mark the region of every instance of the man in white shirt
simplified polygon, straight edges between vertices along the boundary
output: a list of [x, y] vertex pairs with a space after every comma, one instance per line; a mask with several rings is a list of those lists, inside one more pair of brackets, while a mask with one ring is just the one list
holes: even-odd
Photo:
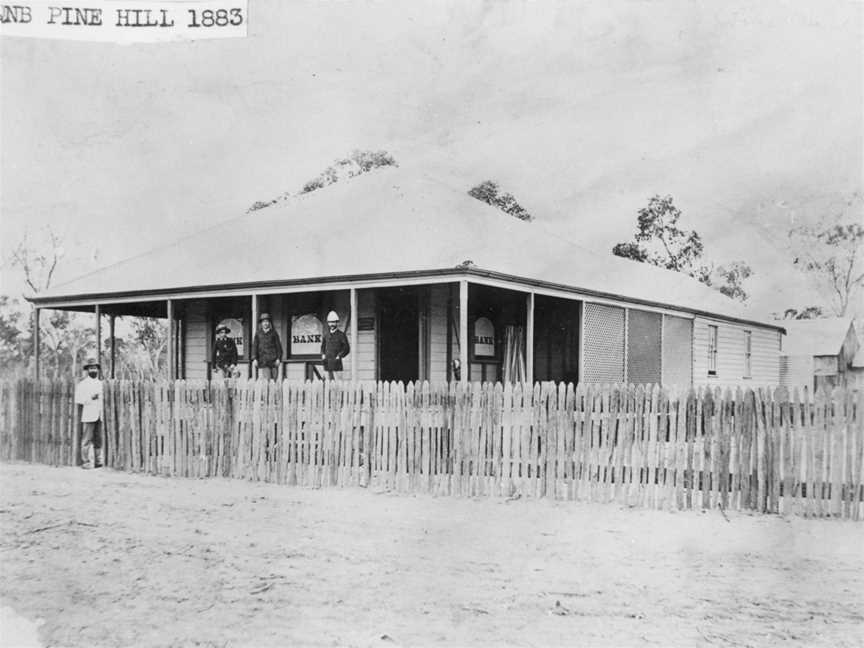
[[94, 359], [89, 359], [83, 368], [88, 375], [77, 384], [75, 392], [75, 403], [80, 406], [80, 420], [82, 424], [81, 452], [82, 456], [83, 468], [102, 467], [103, 463], [101, 454], [102, 446], [102, 435], [101, 426], [103, 399], [103, 391], [102, 382], [99, 378], [100, 364]]

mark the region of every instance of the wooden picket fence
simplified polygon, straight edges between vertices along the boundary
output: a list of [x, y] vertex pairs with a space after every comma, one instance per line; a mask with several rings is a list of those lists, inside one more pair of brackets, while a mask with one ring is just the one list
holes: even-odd
[[[666, 509], [716, 508], [861, 520], [864, 515], [864, 397], [854, 390], [815, 394], [770, 390], [691, 390], [679, 393], [654, 386], [448, 384], [244, 382], [196, 381], [154, 382], [105, 381], [106, 465], [122, 470], [186, 477], [222, 476], [313, 487], [354, 485], [439, 495], [556, 498]], [[18, 380], [0, 384], [0, 458], [63, 465], [76, 464], [77, 430], [72, 384]]]

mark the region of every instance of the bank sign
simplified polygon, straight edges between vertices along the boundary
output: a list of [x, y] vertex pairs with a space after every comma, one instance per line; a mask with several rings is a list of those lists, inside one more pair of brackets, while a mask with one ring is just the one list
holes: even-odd
[[26, 1], [0, 4], [0, 35], [5, 36], [120, 43], [120, 44], [179, 41], [218, 38], [245, 37], [247, 32], [247, 0], [201, 0], [166, 2], [126, 1], [122, 0]]
[[290, 351], [292, 356], [309, 355], [313, 355], [320, 356], [322, 340], [323, 329], [321, 321], [313, 314], [306, 314], [301, 316], [296, 316], [292, 318], [290, 334]]
[[484, 317], [480, 317], [475, 321], [474, 330], [474, 355], [477, 357], [495, 357], [495, 333], [494, 326], [488, 318]]

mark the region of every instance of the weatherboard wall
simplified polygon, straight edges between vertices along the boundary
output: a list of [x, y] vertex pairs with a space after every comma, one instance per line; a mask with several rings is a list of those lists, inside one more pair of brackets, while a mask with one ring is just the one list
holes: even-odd
[[449, 293], [449, 285], [442, 284], [430, 287], [429, 296], [430, 300], [428, 314], [429, 357], [428, 374], [428, 379], [433, 382], [443, 382], [447, 380], [447, 304]]
[[183, 318], [183, 342], [184, 346], [182, 376], [188, 379], [208, 379], [208, 355], [207, 308], [205, 300], [194, 300], [186, 303], [185, 314]]
[[[359, 380], [373, 380], [377, 378], [376, 371], [377, 357], [376, 334], [378, 323], [376, 315], [375, 298], [374, 291], [370, 290], [358, 291], [358, 318], [374, 320], [373, 329], [369, 330], [358, 330], [357, 341], [357, 349], [351, 350], [352, 362], [357, 362]], [[346, 376], [350, 376], [350, 365], [346, 369]], [[345, 333], [350, 337], [350, 329]]]
[[[734, 324], [719, 320], [698, 317], [694, 320], [693, 343], [693, 385], [716, 385], [720, 386], [740, 384], [767, 385], [778, 385], [780, 378], [780, 366], [779, 362], [780, 344], [779, 332], [775, 330]], [[709, 374], [709, 339], [711, 326], [717, 326], [717, 348], [716, 371]], [[750, 376], [746, 374], [745, 345], [745, 334], [748, 330], [751, 334], [751, 367]]]

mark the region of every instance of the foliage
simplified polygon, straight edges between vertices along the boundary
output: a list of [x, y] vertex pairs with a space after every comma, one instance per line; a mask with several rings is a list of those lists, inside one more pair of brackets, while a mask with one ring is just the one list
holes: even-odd
[[648, 205], [637, 212], [637, 226], [633, 241], [619, 243], [614, 246], [612, 252], [617, 256], [687, 274], [714, 288], [731, 298], [746, 302], [748, 297], [743, 284], [752, 274], [752, 270], [745, 262], [737, 261], [724, 266], [716, 266], [712, 263], [706, 263], [703, 258], [704, 248], [700, 235], [694, 230], [687, 231], [678, 226], [682, 213], [674, 204], [672, 196], [653, 195], [649, 200]]
[[127, 336], [118, 340], [117, 347], [118, 362], [117, 377], [140, 378], [155, 378], [168, 376], [167, 356], [167, 348], [169, 336], [167, 322], [156, 318], [137, 317], [131, 319], [130, 324], [131, 329]]
[[[351, 178], [384, 166], [398, 166], [395, 158], [384, 150], [375, 151], [367, 150], [354, 150], [346, 157], [336, 160], [316, 177], [304, 183], [297, 195], [306, 194], [337, 182], [344, 178]], [[256, 201], [248, 208], [247, 213], [265, 208], [285, 200], [291, 196], [291, 192], [285, 192], [276, 198], [264, 201]]]
[[26, 332], [26, 326], [23, 322], [25, 316], [20, 310], [20, 305], [17, 301], [6, 296], [0, 296], [0, 365], [13, 373], [26, 367], [30, 353], [29, 338]]
[[826, 222], [814, 227], [803, 226], [792, 228], [789, 233], [790, 246], [793, 256], [793, 263], [826, 297], [826, 304], [836, 316], [862, 315], [853, 311], [860, 309], [861, 300], [857, 299], [864, 285], [864, 228], [861, 224], [861, 217], [864, 212], [864, 200], [860, 194], [855, 194], [844, 202], [843, 209]]
[[809, 306], [800, 310], [795, 308], [788, 308], [783, 312], [781, 316], [774, 314], [775, 319], [797, 320], [816, 319], [822, 318], [824, 315], [822, 308], [818, 306]]
[[[269, 201], [255, 201], [247, 210], [247, 214], [267, 207], [277, 203], [280, 199], [273, 199]], [[287, 197], [289, 195], [284, 193], [283, 197]]]
[[613, 249], [613, 254], [699, 277], [710, 274], [710, 268], [699, 264], [703, 253], [703, 245], [700, 236], [694, 231], [685, 232], [678, 225], [682, 212], [674, 205], [672, 196], [661, 197], [656, 195], [649, 199], [648, 206], [640, 209], [637, 213], [637, 227], [633, 242], [617, 244]]
[[80, 373], [79, 369], [89, 356], [95, 355], [95, 330], [89, 325], [92, 320], [92, 316], [88, 318], [85, 314], [56, 310], [45, 310], [42, 315], [48, 315], [44, 323], [40, 320], [40, 327], [44, 349], [41, 357], [44, 364], [45, 375], [52, 376], [56, 379], [63, 377], [78, 377]]
[[[87, 356], [96, 355], [95, 322], [92, 314], [50, 309], [42, 309], [40, 319], [42, 375], [55, 379], [79, 377], [81, 367]], [[115, 341], [118, 376], [140, 378], [159, 377], [167, 374], [164, 358], [167, 344], [167, 325], [164, 321], [150, 318], [133, 318], [125, 332], [120, 332]], [[30, 305], [7, 296], [0, 296], [0, 372], [7, 376], [19, 375], [32, 372], [33, 326], [35, 311]], [[32, 241], [26, 233], [13, 252], [10, 265], [20, 270], [27, 286], [36, 294], [49, 288], [63, 255], [62, 239], [48, 227], [41, 243]], [[108, 327], [103, 326], [103, 350], [109, 347]]]
[[388, 166], [398, 166], [394, 158], [385, 151], [365, 151], [355, 150], [348, 157], [337, 160], [316, 177], [304, 184], [299, 193], [303, 195], [337, 182], [344, 177], [351, 178], [368, 172], [376, 168]]
[[513, 195], [509, 193], [502, 193], [497, 183], [491, 180], [487, 180], [472, 188], [467, 192], [471, 196], [521, 220], [528, 221], [533, 220], [533, 216], [521, 205], [517, 201]]
[[728, 297], [742, 301], [746, 301], [748, 296], [743, 287], [743, 283], [752, 275], [752, 269], [746, 264], [742, 262], [734, 262], [726, 266], [719, 266], [713, 271], [717, 279], [712, 278], [710, 285], [713, 285], [716, 280], [718, 290]]

